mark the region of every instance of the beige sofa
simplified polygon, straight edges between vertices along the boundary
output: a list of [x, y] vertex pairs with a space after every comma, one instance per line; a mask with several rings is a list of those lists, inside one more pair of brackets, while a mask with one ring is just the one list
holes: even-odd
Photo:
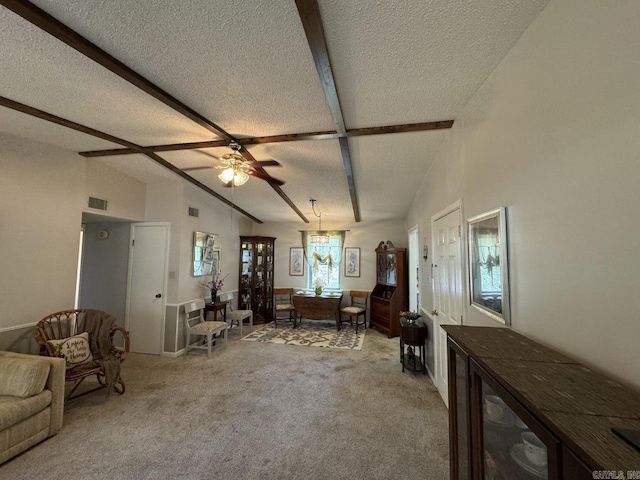
[[65, 372], [65, 361], [61, 358], [55, 358], [0, 351], [0, 464], [45, 439], [58, 433], [62, 427], [64, 404]]

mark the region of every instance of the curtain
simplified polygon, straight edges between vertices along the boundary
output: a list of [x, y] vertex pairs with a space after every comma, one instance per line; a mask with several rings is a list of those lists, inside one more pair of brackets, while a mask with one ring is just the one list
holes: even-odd
[[[346, 231], [342, 230], [333, 230], [329, 231], [302, 231], [302, 243], [306, 260], [313, 268], [313, 272], [317, 271], [319, 264], [328, 264], [331, 269], [340, 267], [345, 235]], [[318, 245], [311, 242], [312, 235], [329, 235], [331, 240], [329, 245]]]

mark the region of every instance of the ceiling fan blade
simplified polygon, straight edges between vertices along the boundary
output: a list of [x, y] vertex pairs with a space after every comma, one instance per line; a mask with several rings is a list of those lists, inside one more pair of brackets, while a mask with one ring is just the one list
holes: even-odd
[[230, 181], [226, 183], [223, 183], [223, 187], [227, 188], [231, 188], [233, 186], [231, 181]]
[[255, 170], [251, 170], [247, 172], [248, 174], [264, 180], [268, 182], [276, 185], [281, 186], [285, 184], [285, 182], [278, 179], [270, 176], [271, 175], [266, 175], [261, 172]]
[[213, 166], [204, 166], [202, 167], [191, 167], [180, 169], [183, 171], [204, 170], [205, 169], [213, 169], [217, 167]]
[[281, 166], [281, 164], [275, 160], [269, 159], [271, 160], [259, 160], [248, 162], [251, 166], [263, 166], [261, 167], [270, 166]]

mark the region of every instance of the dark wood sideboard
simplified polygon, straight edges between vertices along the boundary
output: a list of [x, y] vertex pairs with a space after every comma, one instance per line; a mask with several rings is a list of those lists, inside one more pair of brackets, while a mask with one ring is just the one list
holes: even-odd
[[[640, 478], [640, 453], [612, 432], [612, 428], [640, 429], [640, 392], [620, 384], [559, 353], [507, 328], [456, 326], [443, 326], [448, 336], [450, 444], [451, 479], [527, 479], [574, 480], [600, 478]], [[543, 443], [546, 450], [546, 462], [532, 463], [527, 456], [523, 433], [531, 439], [530, 431]], [[622, 472], [624, 476], [607, 477], [608, 472]]]

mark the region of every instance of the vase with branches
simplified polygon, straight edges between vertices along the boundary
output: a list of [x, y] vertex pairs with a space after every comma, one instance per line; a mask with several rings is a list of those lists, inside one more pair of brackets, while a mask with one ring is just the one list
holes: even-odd
[[211, 291], [211, 301], [215, 303], [217, 296], [217, 292], [223, 288], [225, 278], [229, 275], [221, 276], [221, 271], [216, 271], [213, 275], [212, 279], [206, 282], [200, 282], [201, 285], [207, 288]]

